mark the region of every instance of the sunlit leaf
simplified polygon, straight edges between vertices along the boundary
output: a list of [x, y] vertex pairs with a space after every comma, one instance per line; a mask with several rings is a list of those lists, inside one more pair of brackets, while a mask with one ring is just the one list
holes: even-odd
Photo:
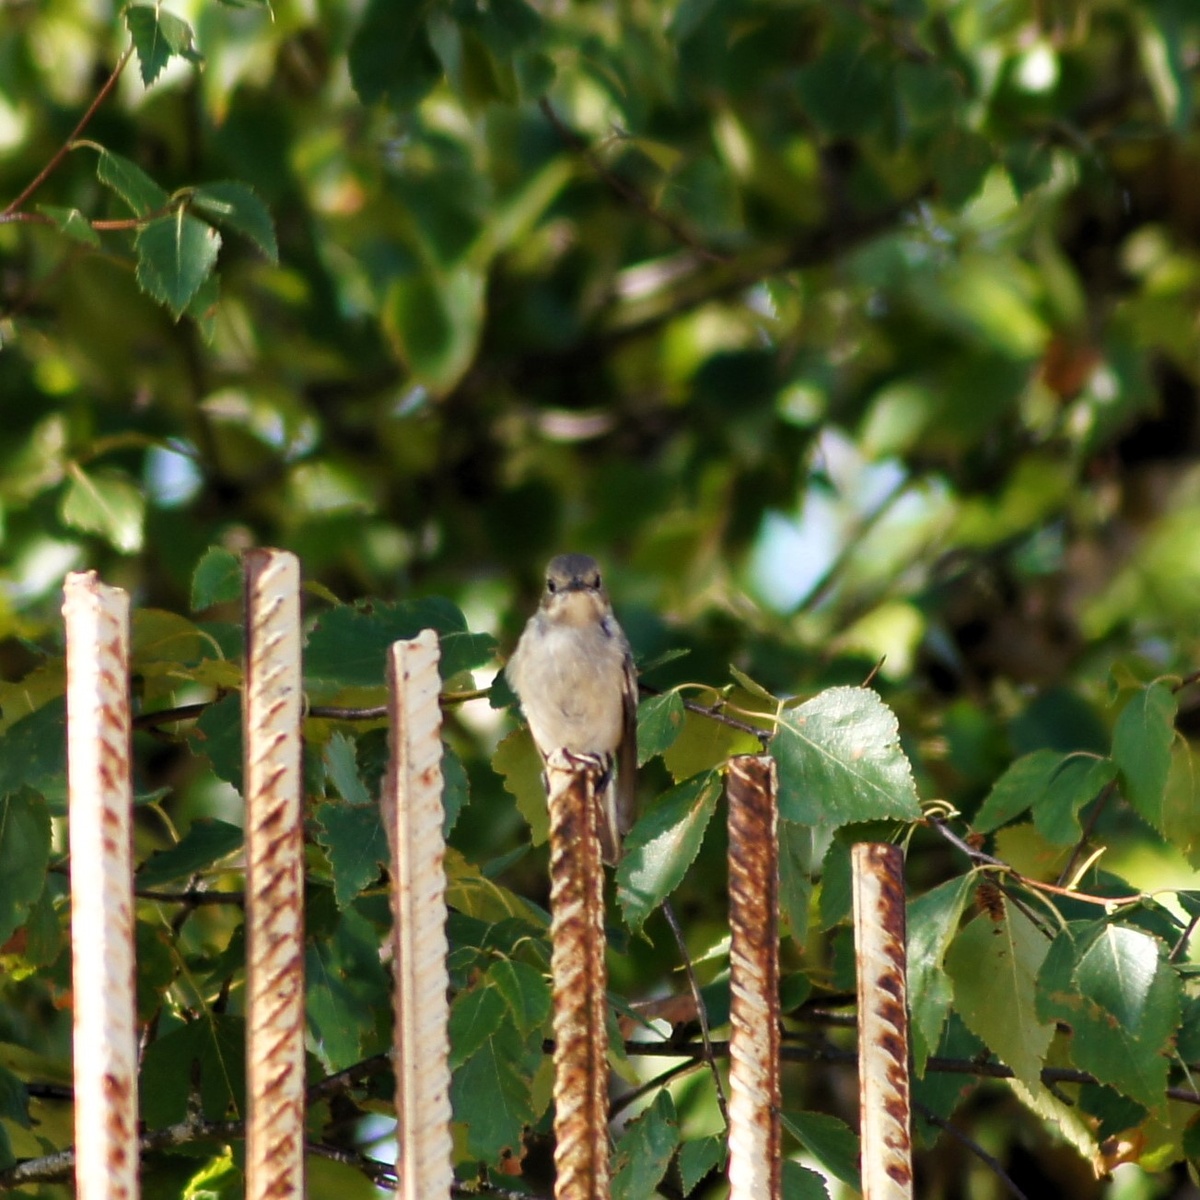
[[145, 500], [142, 492], [120, 474], [107, 471], [88, 473], [78, 466], [72, 466], [58, 512], [64, 524], [86, 532], [99, 534], [117, 549], [127, 553], [134, 553], [141, 548], [144, 534]]
[[1156, 682], [1139, 691], [1125, 705], [1114, 728], [1112, 756], [1119, 769], [1127, 798], [1140, 815], [1160, 832], [1164, 822], [1164, 798], [1171, 761], [1171, 748], [1174, 737], [1174, 720], [1177, 709], [1177, 700], [1167, 683]]
[[682, 700], [677, 692], [668, 692], [661, 695], [648, 697], [639, 704], [637, 728], [638, 764], [643, 765], [656, 755], [664, 753], [672, 745], [682, 728], [684, 721], [685, 712]]
[[1050, 946], [1047, 939], [1018, 907], [1009, 904], [998, 921], [988, 912], [977, 916], [956, 936], [945, 956], [945, 969], [952, 982], [956, 1007], [964, 1022], [1024, 1083], [1037, 1084], [1055, 1027], [1037, 1017], [1035, 979]]
[[918, 1076], [924, 1075], [926, 1061], [939, 1042], [953, 997], [950, 982], [943, 965], [946, 953], [958, 929], [960, 919], [975, 882], [969, 873], [947, 881], [909, 902], [907, 911], [908, 945], [908, 983], [914, 1068]]
[[826, 690], [807, 702], [783, 713], [771, 749], [779, 765], [780, 815], [801, 823], [832, 825], [894, 817], [905, 820], [917, 820], [920, 812], [910, 764], [899, 744], [897, 719], [875, 692], [865, 688], [839, 687]]
[[191, 192], [190, 203], [216, 224], [246, 238], [254, 245], [273, 263], [278, 262], [278, 247], [274, 224], [269, 209], [256, 192], [247, 184], [237, 181], [223, 181], [201, 185]]
[[640, 818], [625, 839], [623, 856], [617, 870], [618, 900], [630, 928], [639, 929], [648, 916], [679, 883], [698, 852], [719, 795], [719, 778], [713, 774], [707, 774], [681, 784], [662, 795]]
[[154, 82], [172, 57], [180, 56], [194, 63], [202, 62], [202, 56], [195, 50], [193, 30], [188, 23], [170, 11], [157, 6], [133, 4], [125, 8], [125, 18], [138, 58], [143, 83], [146, 87]]

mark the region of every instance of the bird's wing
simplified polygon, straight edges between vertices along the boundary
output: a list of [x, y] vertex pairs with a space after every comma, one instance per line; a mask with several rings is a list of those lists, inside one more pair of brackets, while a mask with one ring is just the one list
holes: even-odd
[[618, 827], [622, 835], [629, 831], [636, 817], [637, 725], [638, 690], [637, 676], [631, 652], [627, 650], [625, 659], [622, 691], [623, 731], [617, 754], [616, 805]]

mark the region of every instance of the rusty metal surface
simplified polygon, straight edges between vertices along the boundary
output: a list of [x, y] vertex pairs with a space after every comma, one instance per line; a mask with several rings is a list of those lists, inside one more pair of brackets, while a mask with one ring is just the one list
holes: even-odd
[[70, 869], [74, 1012], [74, 1075], [77, 1196], [84, 1200], [131, 1200], [138, 1195], [137, 1065], [132, 854], [131, 722], [129, 708], [129, 599], [125, 592], [99, 583], [94, 572], [70, 574], [65, 581], [63, 610], [66, 627]]
[[602, 864], [595, 795], [602, 774], [599, 765], [564, 761], [552, 754], [546, 770], [550, 818], [551, 930], [552, 945], [551, 966], [553, 997], [556, 1200], [606, 1200], [610, 1193], [606, 1003], [606, 975]]
[[443, 822], [439, 642], [433, 630], [424, 630], [415, 640], [393, 644], [388, 662], [390, 705], [390, 764], [382, 802], [392, 855], [392, 902], [395, 941], [394, 1058], [399, 1145], [397, 1193], [398, 1200], [439, 1200], [450, 1196], [453, 1184], [448, 1023], [449, 1016]]
[[852, 848], [852, 876], [858, 1000], [858, 1028], [863, 1200], [908, 1200], [913, 1194], [911, 1129], [903, 855], [899, 847], [890, 844], [860, 843]]
[[300, 647], [299, 564], [294, 555], [272, 550], [252, 550], [245, 555], [246, 659], [243, 710], [247, 859], [246, 933], [247, 937], [247, 1200], [289, 1200], [304, 1196], [304, 1060], [303, 875], [301, 736], [302, 692]]
[[777, 1200], [781, 1193], [781, 1152], [779, 1060], [780, 1040], [778, 937], [778, 858], [775, 760], [768, 755], [742, 755], [730, 759], [727, 770], [731, 999], [729, 1133], [730, 1200]]

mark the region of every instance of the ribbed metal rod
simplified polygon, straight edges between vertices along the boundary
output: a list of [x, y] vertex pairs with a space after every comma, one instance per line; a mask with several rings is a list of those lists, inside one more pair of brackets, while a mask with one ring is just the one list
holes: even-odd
[[76, 1194], [82, 1200], [133, 1200], [138, 1194], [138, 1121], [132, 845], [131, 724], [129, 706], [129, 598], [122, 590], [100, 584], [94, 572], [69, 574], [63, 587], [66, 645], [74, 1065]]
[[764, 755], [742, 755], [730, 759], [727, 770], [731, 998], [729, 1134], [730, 1200], [778, 1200], [781, 1194], [780, 1037], [778, 936], [778, 866], [776, 768], [774, 759]]
[[553, 996], [556, 1200], [608, 1200], [610, 1193], [609, 1144], [607, 1130], [608, 1072], [607, 1067], [606, 976], [602, 863], [595, 794], [601, 779], [601, 767], [551, 755], [546, 772], [550, 817], [551, 927], [551, 968]]
[[393, 644], [388, 661], [390, 708], [390, 757], [382, 804], [392, 855], [392, 903], [394, 923], [396, 1108], [398, 1121], [398, 1200], [439, 1200], [450, 1196], [453, 1184], [448, 1023], [449, 1016], [444, 855], [439, 643], [433, 630], [424, 630], [415, 640]]
[[302, 693], [300, 637], [299, 563], [293, 554], [256, 548], [245, 555], [246, 647], [243, 719], [247, 862], [247, 1200], [297, 1200], [304, 1195], [304, 1148], [305, 1030], [301, 733]]
[[864, 1200], [911, 1200], [913, 1193], [907, 992], [905, 898], [903, 878], [903, 854], [897, 845], [861, 842], [852, 848], [852, 882], [857, 974], [861, 1149]]

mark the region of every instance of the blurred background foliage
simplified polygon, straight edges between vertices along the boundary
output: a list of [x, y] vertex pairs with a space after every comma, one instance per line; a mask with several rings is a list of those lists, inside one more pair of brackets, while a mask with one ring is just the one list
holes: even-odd
[[[1200, 666], [1200, 140], [1196, 120], [1200, 9], [1189, 0], [327, 0], [170, 0], [195, 34], [99, 0], [6, 0], [0, 23], [0, 203], [0, 309], [0, 660], [4, 729], [61, 690], [59, 589], [66, 570], [93, 566], [144, 609], [191, 613], [193, 573], [207, 548], [278, 544], [301, 555], [315, 613], [340, 600], [447, 595], [507, 652], [535, 600], [545, 559], [564, 548], [596, 553], [640, 660], [686, 648], [647, 681], [726, 684], [730, 662], [779, 696], [861, 681], [876, 663], [925, 800], [940, 798], [968, 816], [1014, 757], [1040, 748], [1106, 750], [1121, 689]], [[1001, 1093], [985, 1090], [960, 1117], [1034, 1194], [1183, 1196], [1184, 1178], [1128, 1168], [1106, 1184]], [[274, 220], [186, 246], [171, 288], [130, 218], [148, 214], [98, 169], [97, 146], [140, 168], [177, 206], [228, 180], [250, 187]], [[504, 723], [478, 702], [456, 711], [449, 731], [472, 795], [453, 840], [471, 862], [489, 862], [525, 844], [529, 832], [488, 761]], [[139, 784], [178, 831], [200, 815], [239, 819], [211, 761], [161, 739], [144, 745]], [[1093, 832], [1112, 843], [1105, 863], [1141, 888], [1194, 886], [1193, 864], [1120, 808], [1107, 809]], [[999, 1195], [996, 1178], [946, 1137], [921, 1169], [928, 1197]], [[26, 195], [112, 73], [142, 19], [179, 36], [159, 62], [143, 43], [70, 152]], [[695, 871], [677, 899], [696, 953], [720, 940], [723, 900]], [[186, 702], [236, 681], [217, 670], [138, 677], [147, 707]], [[62, 1046], [62, 1018], [30, 983], [4, 1040]], [[920, 833], [910, 849], [910, 886], [919, 893], [962, 867], [943, 843]], [[846, 1105], [846, 1071], [788, 1077], [807, 1107]], [[545, 901], [544, 859], [533, 853], [498, 868], [515, 891]], [[647, 991], [662, 965], [634, 943], [620, 986]], [[225, 638], [238, 613], [217, 587], [196, 606]], [[1175, 725], [1185, 739], [1200, 732], [1200, 697], [1185, 687]], [[145, 822], [140, 852], [168, 844], [163, 822]], [[718, 835], [700, 853], [720, 872]]]

